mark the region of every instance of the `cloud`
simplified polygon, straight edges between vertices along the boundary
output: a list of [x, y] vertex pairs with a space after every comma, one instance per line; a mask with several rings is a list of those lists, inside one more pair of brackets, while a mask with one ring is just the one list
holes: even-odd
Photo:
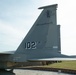
[[[16, 49], [16, 48], [22, 40], [25, 32], [24, 31], [13, 27], [14, 26], [7, 23], [1, 22], [0, 23], [0, 36], [1, 34], [0, 41], [1, 49], [0, 50], [5, 50]], [[15, 44], [15, 45], [14, 46], [14, 44]]]

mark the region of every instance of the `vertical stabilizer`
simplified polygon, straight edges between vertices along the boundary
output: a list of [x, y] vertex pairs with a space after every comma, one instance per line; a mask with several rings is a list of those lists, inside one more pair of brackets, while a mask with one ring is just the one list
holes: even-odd
[[43, 9], [42, 13], [40, 15], [30, 30], [20, 45], [15, 53], [16, 55], [20, 55], [20, 59], [22, 57], [25, 57], [25, 59], [38, 58], [42, 58], [53, 57], [55, 54], [55, 56], [59, 54], [60, 48], [60, 27], [61, 26], [57, 25], [56, 14], [57, 4], [48, 6], [38, 8], [41, 9]]

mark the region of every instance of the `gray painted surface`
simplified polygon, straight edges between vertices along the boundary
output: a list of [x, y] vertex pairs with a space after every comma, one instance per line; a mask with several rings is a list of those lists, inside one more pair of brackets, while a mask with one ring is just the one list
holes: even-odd
[[44, 7], [40, 7], [44, 9], [43, 10], [42, 12], [32, 27], [22, 42], [15, 53], [15, 58], [17, 57], [19, 58], [15, 60], [19, 61], [24, 61], [28, 59], [44, 58], [49, 58], [53, 57], [60, 56], [60, 53], [59, 52], [61, 51], [60, 46], [60, 27], [61, 26], [57, 25], [56, 14], [57, 4], [55, 5]]

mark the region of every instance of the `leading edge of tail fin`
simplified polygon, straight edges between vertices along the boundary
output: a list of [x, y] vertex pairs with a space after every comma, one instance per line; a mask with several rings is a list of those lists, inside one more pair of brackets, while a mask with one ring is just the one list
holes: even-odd
[[[60, 25], [57, 25], [56, 14], [57, 4], [48, 6], [38, 8], [40, 9], [44, 9], [41, 13], [36, 21], [26, 36], [23, 40], [22, 42], [15, 53], [24, 54], [29, 55], [29, 53], [31, 58], [31, 56], [35, 57], [32, 55], [36, 54], [34, 55], [38, 54], [39, 55], [40, 54], [44, 56], [47, 56], [45, 54], [46, 52], [46, 54], [51, 53], [50, 56], [52, 54], [53, 56], [53, 52], [55, 54], [59, 52], [60, 50]], [[48, 52], [49, 49], [50, 52]]]

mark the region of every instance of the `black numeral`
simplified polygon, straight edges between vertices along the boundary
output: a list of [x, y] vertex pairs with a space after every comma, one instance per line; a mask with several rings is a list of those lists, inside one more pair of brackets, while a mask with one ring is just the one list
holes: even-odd
[[28, 42], [26, 43], [25, 44], [25, 49], [36, 49], [36, 42]]

